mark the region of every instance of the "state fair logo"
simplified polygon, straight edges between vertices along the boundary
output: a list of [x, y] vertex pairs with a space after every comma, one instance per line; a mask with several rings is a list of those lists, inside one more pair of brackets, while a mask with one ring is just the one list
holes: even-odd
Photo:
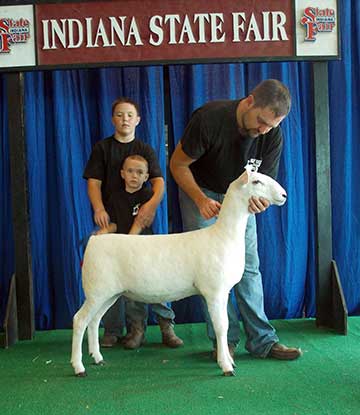
[[0, 53], [10, 53], [12, 46], [18, 44], [22, 43], [26, 43], [30, 37], [30, 23], [28, 19], [24, 18], [15, 19], [9, 18], [0, 18]]
[[321, 9], [317, 7], [308, 7], [304, 9], [304, 14], [300, 22], [304, 27], [306, 31], [305, 41], [315, 42], [317, 34], [323, 32], [332, 32], [336, 24], [335, 10], [329, 8]]

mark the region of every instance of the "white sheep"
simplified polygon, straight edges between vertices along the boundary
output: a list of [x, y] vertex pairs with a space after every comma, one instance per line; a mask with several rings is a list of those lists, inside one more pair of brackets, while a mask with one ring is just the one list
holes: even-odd
[[82, 281], [86, 300], [73, 319], [73, 333], [71, 362], [76, 375], [85, 377], [86, 373], [82, 361], [82, 340], [87, 327], [89, 353], [97, 364], [103, 363], [103, 358], [100, 352], [98, 336], [100, 319], [121, 294], [131, 299], [147, 303], [156, 303], [179, 300], [198, 293], [205, 298], [216, 335], [217, 345], [217, 361], [226, 376], [233, 375], [234, 362], [229, 352], [227, 341], [228, 320], [227, 311], [228, 296], [232, 287], [240, 281], [244, 270], [245, 256], [245, 230], [249, 214], [248, 208], [250, 196], [266, 198], [271, 204], [282, 205], [286, 200], [286, 192], [277, 182], [268, 176], [247, 169], [240, 177], [231, 183], [225, 196], [219, 216], [215, 224], [204, 229], [184, 233], [164, 235], [140, 235], [108, 234], [91, 237], [86, 248], [82, 270]]

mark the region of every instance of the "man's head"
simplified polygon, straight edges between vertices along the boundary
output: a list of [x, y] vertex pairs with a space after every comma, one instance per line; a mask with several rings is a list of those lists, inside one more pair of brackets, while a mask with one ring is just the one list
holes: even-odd
[[115, 128], [115, 138], [123, 142], [127, 142], [132, 141], [135, 137], [135, 130], [140, 121], [140, 114], [138, 105], [133, 100], [123, 97], [116, 100], [112, 105], [112, 122]]
[[288, 114], [291, 106], [291, 99], [289, 91], [287, 87], [279, 81], [274, 79], [268, 79], [257, 85], [245, 99], [240, 102], [237, 111], [237, 121], [239, 126], [239, 130], [242, 135], [248, 136], [255, 138], [261, 134], [265, 134], [273, 128], [277, 127]]
[[148, 169], [148, 164], [147, 160], [143, 157], [139, 155], [131, 155], [126, 157], [123, 163], [120, 173], [125, 182], [125, 187], [128, 192], [132, 193], [141, 189], [144, 183], [148, 180], [149, 176]]

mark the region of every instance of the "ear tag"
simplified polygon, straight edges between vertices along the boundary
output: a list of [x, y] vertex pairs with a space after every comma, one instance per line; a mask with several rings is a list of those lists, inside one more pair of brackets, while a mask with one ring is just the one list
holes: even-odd
[[245, 167], [245, 169], [248, 173], [249, 174], [253, 172], [257, 172], [262, 162], [262, 160], [260, 160], [252, 158], [253, 159], [249, 159]]

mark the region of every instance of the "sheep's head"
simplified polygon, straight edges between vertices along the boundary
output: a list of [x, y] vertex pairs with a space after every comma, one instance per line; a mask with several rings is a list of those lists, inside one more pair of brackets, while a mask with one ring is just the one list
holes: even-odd
[[241, 184], [242, 191], [246, 191], [249, 198], [253, 196], [257, 197], [261, 197], [266, 199], [272, 204], [280, 206], [286, 202], [287, 196], [286, 192], [280, 184], [269, 176], [262, 174], [258, 172], [252, 172], [251, 169], [246, 169], [242, 175], [236, 180]]

